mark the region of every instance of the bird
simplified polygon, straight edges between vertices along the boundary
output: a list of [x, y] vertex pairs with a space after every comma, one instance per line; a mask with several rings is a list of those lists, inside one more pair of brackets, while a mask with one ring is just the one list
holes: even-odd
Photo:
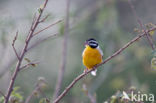
[[[82, 53], [82, 61], [84, 66], [86, 67], [84, 71], [86, 72], [87, 71], [93, 69], [93, 67], [101, 63], [102, 63], [103, 59], [103, 53], [99, 46], [98, 42], [93, 38], [89, 38], [91, 39], [87, 39], [85, 42], [85, 48]], [[98, 70], [95, 70], [90, 73], [94, 76], [96, 76], [96, 71]]]

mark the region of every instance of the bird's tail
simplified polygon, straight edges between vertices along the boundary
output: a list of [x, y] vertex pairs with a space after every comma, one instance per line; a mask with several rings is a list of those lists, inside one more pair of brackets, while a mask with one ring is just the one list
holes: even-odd
[[97, 69], [92, 71], [91, 70], [91, 75], [96, 76]]

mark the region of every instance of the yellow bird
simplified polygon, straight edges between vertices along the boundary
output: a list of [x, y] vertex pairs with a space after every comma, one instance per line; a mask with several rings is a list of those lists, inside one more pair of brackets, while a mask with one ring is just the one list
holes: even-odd
[[[103, 61], [102, 57], [103, 59], [103, 53], [99, 46], [97, 41], [95, 39], [91, 38], [85, 41], [85, 48], [82, 54], [82, 59], [83, 63], [86, 68], [86, 70], [88, 70], [92, 69], [95, 65], [99, 64]], [[94, 71], [92, 71], [91, 74], [95, 76], [96, 76], [96, 70]]]

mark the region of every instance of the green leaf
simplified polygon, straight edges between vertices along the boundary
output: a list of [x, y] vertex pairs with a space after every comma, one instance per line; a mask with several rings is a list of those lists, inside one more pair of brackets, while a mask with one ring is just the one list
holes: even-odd
[[151, 67], [152, 69], [156, 69], [156, 58], [154, 56], [151, 60]]
[[16, 86], [18, 87], [14, 87], [13, 92], [12, 90], [11, 96], [17, 99], [18, 100], [23, 101], [23, 97], [20, 93], [19, 91], [20, 87]]
[[32, 61], [28, 58], [25, 58], [23, 59], [29, 63]]
[[153, 30], [148, 33], [152, 36], [153, 36], [155, 32], [154, 30]]
[[21, 88], [17, 86], [13, 88], [12, 94], [16, 93], [16, 92]]
[[64, 31], [65, 27], [63, 21], [61, 24], [60, 22], [60, 26], [59, 31], [61, 35], [64, 35]]
[[43, 99], [40, 99], [39, 103], [46, 103], [46, 102], [45, 98], [41, 98]]
[[21, 100], [23, 100], [23, 98], [21, 94], [19, 93], [15, 93], [14, 96]]
[[4, 101], [4, 97], [0, 97], [0, 103], [3, 103]]
[[41, 8], [38, 8], [39, 15], [41, 12]]
[[156, 50], [153, 50], [152, 53], [152, 57], [156, 57]]
[[116, 103], [117, 101], [117, 97], [116, 96], [112, 96], [111, 99], [110, 103]]
[[50, 103], [50, 101], [46, 98], [41, 98], [39, 102], [40, 103]]

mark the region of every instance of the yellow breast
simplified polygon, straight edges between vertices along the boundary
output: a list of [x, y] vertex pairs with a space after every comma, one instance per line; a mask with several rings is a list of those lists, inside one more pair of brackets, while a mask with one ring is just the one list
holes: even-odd
[[91, 69], [96, 65], [101, 63], [102, 61], [102, 56], [99, 50], [95, 48], [96, 49], [91, 48], [90, 46], [86, 46], [85, 50], [84, 50], [83, 54], [82, 58], [83, 56], [83, 64], [88, 68], [86, 69]]

